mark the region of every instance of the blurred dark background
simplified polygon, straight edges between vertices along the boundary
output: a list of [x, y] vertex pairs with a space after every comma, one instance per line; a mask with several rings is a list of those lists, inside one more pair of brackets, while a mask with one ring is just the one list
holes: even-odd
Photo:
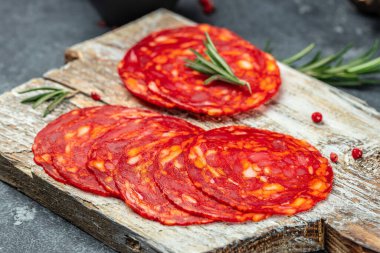
[[[272, 40], [273, 54], [280, 59], [296, 52], [312, 42], [316, 43], [326, 54], [336, 52], [348, 43], [354, 43], [355, 47], [349, 54], [355, 55], [367, 49], [380, 34], [380, 24], [377, 16], [364, 16], [347, 0], [326, 0], [322, 1], [302, 0], [215, 0], [216, 11], [210, 15], [205, 15], [197, 0], [179, 0], [174, 11], [197, 22], [204, 22], [229, 28], [261, 48], [267, 39]], [[82, 0], [0, 0], [0, 92], [7, 91], [31, 78], [40, 76], [49, 69], [59, 67], [64, 64], [63, 54], [66, 47], [104, 33], [111, 29], [102, 25], [101, 18], [89, 1]], [[0, 252], [114, 252], [98, 241], [9, 186], [0, 182]], [[358, 88], [344, 89], [348, 92], [366, 101], [380, 111], [380, 84]]]

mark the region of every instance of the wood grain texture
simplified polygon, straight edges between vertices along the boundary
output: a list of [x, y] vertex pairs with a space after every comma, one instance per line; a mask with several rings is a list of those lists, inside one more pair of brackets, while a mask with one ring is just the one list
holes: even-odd
[[[118, 251], [127, 252], [306, 252], [325, 248], [332, 252], [380, 252], [380, 137], [380, 114], [368, 106], [365, 102], [280, 64], [283, 83], [280, 93], [271, 101], [257, 110], [233, 117], [211, 118], [174, 110], [170, 111], [151, 106], [131, 96], [123, 87], [116, 71], [116, 66], [126, 50], [137, 41], [154, 30], [193, 23], [166, 10], [159, 10], [141, 19], [101, 36], [69, 48], [65, 54], [68, 64], [61, 68], [47, 72], [42, 79], [33, 80], [0, 97], [0, 144], [1, 180], [9, 183]], [[54, 181], [33, 163], [30, 149], [35, 135], [46, 123], [70, 109], [89, 106], [96, 103], [87, 97], [92, 90], [101, 94], [102, 103], [115, 104], [147, 108], [184, 118], [195, 124], [208, 129], [224, 125], [241, 124], [282, 132], [307, 140], [318, 148], [326, 157], [334, 150], [340, 157], [339, 164], [333, 164], [335, 176], [333, 192], [327, 200], [317, 205], [313, 210], [290, 217], [273, 217], [258, 223], [232, 224], [221, 223], [198, 226], [180, 227], [168, 227], [146, 220], [135, 214], [119, 200], [92, 195]], [[47, 83], [79, 90], [80, 94], [61, 106], [51, 115], [44, 119], [40, 116], [41, 112], [19, 103], [23, 97], [16, 92], [26, 86], [39, 86]], [[364, 158], [355, 162], [349, 153], [354, 145], [364, 149]], [[311, 123], [310, 116], [313, 111], [322, 111], [325, 118], [323, 124], [318, 125]]]

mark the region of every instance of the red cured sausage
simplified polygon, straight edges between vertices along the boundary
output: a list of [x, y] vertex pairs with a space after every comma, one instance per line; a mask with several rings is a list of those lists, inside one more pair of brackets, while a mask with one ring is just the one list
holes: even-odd
[[[175, 104], [168, 100], [150, 91], [148, 88], [146, 80], [146, 75], [135, 65], [129, 64], [129, 61], [121, 61], [118, 66], [119, 74], [124, 83], [126, 88], [133, 94], [138, 97], [151, 103], [163, 107], [170, 108], [174, 108]], [[133, 50], [130, 50], [125, 57], [125, 59], [129, 59], [131, 61], [135, 56]]]
[[118, 126], [110, 130], [101, 137], [96, 140], [92, 146], [91, 150], [88, 155], [87, 167], [93, 172], [99, 182], [104, 186], [106, 190], [115, 195], [119, 195], [119, 191], [117, 188], [113, 179], [113, 174], [120, 158], [123, 154], [125, 149], [129, 148], [132, 145], [140, 146], [147, 145], [156, 145], [157, 140], [163, 142], [170, 138], [181, 135], [187, 135], [192, 134], [194, 126], [193, 126], [185, 121], [174, 117], [153, 115], [152, 117], [148, 117], [126, 120]]
[[34, 156], [34, 161], [43, 168], [45, 172], [56, 180], [63, 183], [68, 183], [58, 172], [53, 166], [52, 157], [53, 153], [52, 152], [54, 146], [56, 142], [59, 137], [59, 133], [62, 129], [62, 126], [75, 119], [79, 109], [70, 112], [62, 115], [58, 118], [51, 122], [46, 126], [36, 135], [32, 149]]
[[[124, 147], [123, 154], [119, 160], [114, 172], [114, 179], [122, 197], [128, 206], [130, 206], [135, 212], [148, 219], [155, 220], [166, 225], [182, 225], [201, 224], [213, 222], [214, 220], [193, 215], [178, 208], [169, 202], [157, 186], [154, 180], [153, 174], [155, 169], [155, 165], [154, 161], [162, 146], [169, 141], [174, 144], [180, 144], [203, 130], [177, 118], [175, 121], [162, 118], [160, 123], [167, 127], [166, 131], [156, 131], [152, 134], [143, 134], [142, 138], [134, 141]], [[177, 132], [183, 132], [179, 135]]]
[[249, 221], [247, 220], [259, 221], [264, 219], [270, 215], [255, 213], [243, 213], [219, 202], [209, 197], [195, 187], [188, 176], [184, 159], [184, 152], [194, 140], [190, 139], [176, 145], [169, 143], [164, 146], [156, 160], [157, 165], [154, 175], [155, 180], [160, 188], [167, 198], [177, 206], [191, 213], [211, 218], [219, 221], [240, 222]]
[[284, 134], [241, 126], [230, 126], [211, 130], [199, 135], [189, 150], [187, 157], [188, 164], [187, 171], [190, 178], [195, 186], [214, 198], [239, 210], [244, 211], [260, 212], [272, 214], [285, 214], [289, 215], [310, 209], [318, 202], [326, 198], [331, 190], [333, 181], [333, 171], [327, 160], [312, 146], [306, 142]]
[[113, 173], [115, 166], [123, 151], [124, 147], [140, 134], [140, 128], [144, 127], [139, 123], [147, 121], [141, 118], [133, 119], [126, 120], [120, 125], [110, 130], [101, 137], [96, 140], [92, 146], [88, 154], [87, 168], [94, 174], [100, 184], [109, 192], [113, 195], [118, 196], [120, 195], [119, 190], [117, 189], [113, 179]]
[[119, 197], [137, 213], [146, 218], [168, 225], [181, 225], [204, 224], [216, 221], [241, 222], [250, 220], [257, 221], [264, 219], [272, 214], [281, 214], [290, 215], [310, 209], [318, 202], [326, 198], [331, 190], [333, 182], [333, 171], [327, 160], [312, 146], [306, 142], [284, 134], [242, 126], [230, 126], [206, 131], [179, 118], [164, 116], [150, 111], [119, 106], [101, 106], [74, 110], [61, 116], [49, 124], [37, 134], [33, 145], [34, 159], [50, 175], [57, 180], [98, 195]]
[[[133, 109], [120, 106], [100, 106], [74, 110], [60, 117], [48, 125], [38, 136], [43, 136], [48, 144], [46, 147], [41, 144], [41, 138], [37, 138], [33, 147], [35, 155], [35, 160], [39, 161], [41, 157], [45, 163], [41, 163], [46, 171], [55, 178], [58, 174], [66, 182], [80, 189], [101, 195], [108, 196], [110, 195], [98, 182], [95, 177], [86, 167], [87, 154], [93, 142], [107, 131], [121, 123], [125, 119], [148, 116], [149, 115], [159, 115], [156, 113], [139, 109]], [[46, 163], [54, 166], [55, 170], [52, 170], [52, 166], [46, 166]]]
[[[160, 106], [175, 107], [197, 113], [207, 114], [214, 116], [235, 114], [246, 111], [259, 106], [275, 95], [280, 87], [281, 82], [279, 69], [274, 58], [270, 55], [261, 51], [251, 44], [228, 30], [203, 24], [201, 25], [165, 30], [151, 34], [129, 50], [119, 66], [119, 73], [127, 88], [138, 97]], [[185, 66], [185, 59], [195, 59], [194, 55], [189, 49], [194, 49], [202, 54], [205, 50], [203, 42], [207, 30], [220, 54], [232, 68], [236, 76], [249, 82], [252, 90], [252, 95], [246, 89], [238, 86], [224, 83], [219, 81], [207, 86], [203, 85], [207, 76]], [[162, 101], [170, 102], [170, 106], [165, 105]], [[151, 96], [152, 92], [157, 96]]]

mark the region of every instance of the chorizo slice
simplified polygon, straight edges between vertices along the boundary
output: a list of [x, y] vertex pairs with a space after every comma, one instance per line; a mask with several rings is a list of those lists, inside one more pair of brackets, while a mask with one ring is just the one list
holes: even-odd
[[[247, 111], [264, 103], [274, 96], [280, 88], [281, 81], [279, 69], [275, 60], [272, 56], [260, 50], [227, 29], [220, 28], [204, 24], [200, 25], [176, 28], [153, 33], [138, 43], [128, 51], [120, 65], [119, 72], [128, 89], [137, 96], [155, 104], [171, 108], [175, 107], [195, 113], [205, 114], [213, 116], [230, 115]], [[193, 49], [204, 55], [205, 50], [204, 41], [206, 32], [208, 32], [220, 54], [230, 66], [236, 76], [249, 82], [252, 94], [245, 87], [234, 85], [219, 81], [215, 81], [209, 85], [204, 85], [204, 81], [209, 77], [186, 66], [186, 58], [191, 60], [196, 57], [189, 49]], [[161, 98], [171, 102], [169, 107], [151, 100], [157, 98], [152, 93]], [[138, 87], [142, 91], [137, 94], [132, 90], [132, 86]], [[132, 73], [136, 76], [127, 74], [127, 80], [125, 73]], [[122, 71], [127, 68], [131, 69], [128, 71]]]
[[259, 212], [261, 213], [290, 215], [310, 209], [318, 202], [326, 198], [331, 190], [333, 183], [333, 171], [327, 159], [323, 157], [317, 149], [305, 141], [286, 135], [274, 132], [242, 126], [231, 126], [211, 130], [199, 135], [189, 149], [186, 157], [188, 163], [187, 170], [189, 177], [197, 188], [221, 202], [229, 205], [241, 211]]
[[177, 206], [191, 213], [220, 221], [231, 222], [259, 221], [269, 217], [269, 215], [260, 213], [246, 213], [237, 210], [228, 205], [223, 204], [208, 196], [194, 186], [187, 173], [185, 158], [184, 154], [186, 149], [189, 147], [193, 140], [194, 139], [190, 139], [178, 144], [167, 143], [160, 152], [156, 160], [157, 165], [154, 175], [155, 180], [161, 190], [167, 198]]
[[[150, 134], [142, 134], [140, 138], [128, 143], [124, 148], [113, 173], [113, 177], [122, 197], [127, 205], [138, 214], [148, 219], [154, 220], [166, 225], [182, 225], [203, 224], [213, 222], [213, 219], [197, 216], [183, 210], [172, 204], [161, 191], [154, 180], [155, 160], [162, 146], [169, 142], [175, 144], [179, 144], [197, 134], [203, 130], [182, 120], [176, 119], [174, 120], [167, 117], [160, 118], [161, 123], [164, 127], [159, 131], [155, 130]], [[147, 129], [153, 124], [149, 122]]]
[[[111, 129], [94, 142], [88, 154], [87, 168], [91, 170], [96, 177], [98, 182], [100, 183], [110, 192], [117, 195], [119, 191], [116, 186], [113, 178], [113, 174], [121, 156], [123, 155], [124, 149], [129, 147], [131, 145], [143, 146], [144, 145], [155, 145], [161, 141], [165, 141], [169, 138], [181, 135], [188, 135], [193, 131], [192, 129], [194, 126], [183, 120], [174, 117], [153, 115], [152, 117], [148, 117], [125, 120], [123, 123], [118, 126]], [[137, 162], [138, 157], [134, 158]]]
[[[85, 191], [105, 196], [111, 195], [96, 179], [94, 175], [86, 168], [87, 154], [94, 141], [110, 129], [120, 124], [125, 119], [140, 117], [144, 117], [147, 115], [159, 115], [154, 112], [138, 109], [129, 108], [121, 106], [100, 106], [74, 110], [56, 119], [41, 131], [37, 136], [45, 136], [47, 133], [47, 142], [41, 143], [42, 138], [37, 137], [33, 147], [36, 162], [43, 159], [44, 168], [47, 173], [59, 181], [61, 177], [65, 182]], [[59, 175], [58, 179], [56, 175]]]

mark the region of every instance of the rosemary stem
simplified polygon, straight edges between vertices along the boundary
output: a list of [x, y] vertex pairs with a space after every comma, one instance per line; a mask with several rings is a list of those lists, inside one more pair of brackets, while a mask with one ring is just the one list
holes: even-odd
[[281, 61], [306, 74], [314, 77], [335, 86], [342, 86], [353, 87], [368, 84], [380, 84], [380, 78], [369, 79], [367, 75], [373, 75], [380, 74], [380, 57], [375, 57], [376, 53], [378, 53], [380, 47], [380, 43], [377, 39], [370, 48], [364, 53], [358, 56], [348, 60], [345, 59], [345, 55], [352, 46], [348, 45], [341, 50], [334, 54], [322, 57], [319, 51], [306, 63], [302, 65], [296, 64], [299, 61], [310, 55], [314, 47], [314, 44], [312, 44], [293, 55]]
[[315, 44], [311, 44], [296, 54], [286, 59], [282, 60], [282, 62], [288, 65], [291, 64], [296, 61], [302, 58], [307, 54], [313, 50], [315, 46]]
[[223, 58], [218, 52], [215, 45], [212, 40], [208, 33], [206, 31], [205, 35], [206, 39], [205, 38], [204, 44], [206, 49], [205, 53], [209, 58], [210, 60], [207, 59], [202, 55], [198, 52], [192, 49], [191, 50], [196, 56], [196, 60], [191, 60], [187, 59], [185, 65], [190, 68], [206, 75], [211, 76], [205, 80], [203, 84], [208, 85], [215, 81], [221, 81], [232, 84], [242, 86], [246, 86], [251, 94], [252, 92], [250, 85], [247, 81], [239, 79], [227, 63]]

